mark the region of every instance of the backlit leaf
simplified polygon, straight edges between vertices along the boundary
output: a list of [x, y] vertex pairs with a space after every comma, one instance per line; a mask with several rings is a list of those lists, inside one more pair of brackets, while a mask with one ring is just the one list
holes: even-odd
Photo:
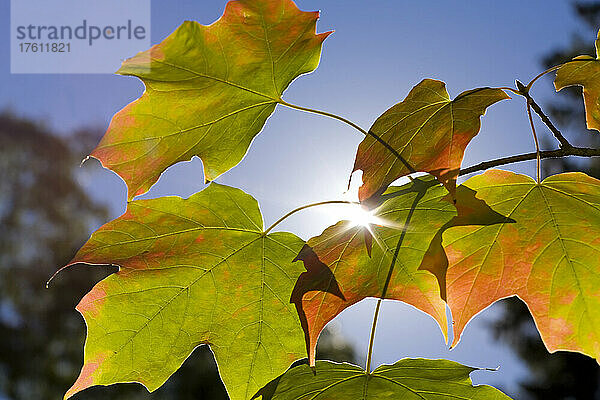
[[145, 93], [114, 116], [106, 134], [91, 155], [101, 161], [103, 165], [119, 174], [127, 184], [129, 199], [145, 192], [154, 184], [165, 169], [174, 164], [198, 156], [203, 160], [205, 178], [210, 181], [237, 165], [245, 154], [252, 140], [260, 131], [281, 98], [282, 93], [294, 79], [303, 74], [313, 71], [318, 65], [322, 43], [329, 33], [314, 34], [319, 12], [301, 12], [291, 0], [240, 0], [228, 2], [224, 15], [216, 22], [209, 26], [187, 21], [161, 43], [125, 61], [117, 73], [139, 77], [147, 87]]
[[597, 78], [600, 73], [600, 59], [597, 58], [600, 56], [600, 30], [597, 39], [595, 42], [597, 57], [593, 57], [585, 55], [579, 56], [572, 61], [564, 64], [558, 69], [554, 83], [557, 91], [569, 86], [578, 85], [583, 87], [583, 93], [586, 112], [587, 128], [600, 131], [600, 80]]
[[482, 88], [465, 91], [451, 101], [443, 82], [426, 78], [413, 88], [404, 100], [389, 109], [376, 120], [369, 131], [382, 140], [380, 141], [368, 134], [359, 145], [353, 170], [363, 170], [363, 184], [359, 191], [360, 200], [364, 200], [381, 191], [398, 178], [416, 171], [428, 172], [435, 176], [453, 192], [465, 149], [467, 145], [480, 129], [480, 117], [484, 114], [487, 107], [501, 100], [509, 98], [502, 89]]
[[403, 359], [392, 365], [382, 365], [369, 374], [359, 367], [351, 364], [318, 361], [314, 372], [308, 365], [300, 365], [292, 368], [261, 391], [261, 400], [380, 400], [384, 399], [421, 400], [459, 399], [466, 400], [509, 400], [509, 397], [493, 387], [482, 385], [473, 386], [469, 374], [477, 369], [446, 360], [410, 359]]
[[294, 290], [292, 300], [297, 305], [306, 336], [310, 362], [314, 363], [316, 341], [324, 326], [346, 308], [367, 297], [381, 297], [387, 282], [385, 298], [404, 301], [430, 314], [440, 325], [445, 335], [447, 325], [445, 304], [440, 297], [438, 282], [434, 276], [426, 271], [418, 270], [424, 254], [437, 231], [457, 214], [452, 203], [443, 199], [448, 194], [447, 190], [431, 177], [424, 177], [401, 187], [390, 187], [383, 196], [384, 202], [372, 212], [371, 224], [368, 228], [349, 221], [342, 221], [326, 229], [320, 236], [310, 239], [297, 258], [303, 260], [308, 271], [301, 275]]
[[289, 303], [289, 296], [302, 267], [292, 261], [304, 242], [293, 234], [281, 232], [264, 235], [262, 217], [256, 201], [240, 190], [213, 183], [204, 190], [186, 199], [171, 197], [130, 202], [124, 215], [97, 230], [71, 263], [118, 264], [121, 270], [97, 284], [80, 302], [76, 309], [84, 316], [88, 329], [84, 364], [80, 376], [65, 397], [70, 396], [92, 385], [107, 385], [119, 382], [141, 382], [152, 392], [160, 386], [176, 371], [195, 348], [202, 344], [210, 344], [226, 387], [232, 399], [246, 399], [305, 354], [301, 327], [295, 310]]
[[506, 220], [484, 221], [482, 226], [477, 226], [475, 217], [471, 226], [450, 227], [443, 234], [443, 245], [448, 258], [447, 284], [448, 302], [453, 312], [456, 343], [468, 321], [476, 314], [497, 300], [514, 295], [518, 296], [527, 304], [545, 344], [550, 351], [563, 350], [578, 351], [596, 358], [600, 357], [600, 247], [600, 182], [582, 173], [567, 173], [551, 176], [538, 185], [528, 176], [497, 170], [490, 170], [466, 181], [462, 186], [474, 191], [477, 198], [483, 201], [497, 213], [506, 216]]

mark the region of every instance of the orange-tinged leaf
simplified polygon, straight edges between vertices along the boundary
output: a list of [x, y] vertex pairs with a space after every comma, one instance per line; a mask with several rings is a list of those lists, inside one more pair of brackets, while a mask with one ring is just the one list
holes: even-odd
[[457, 215], [444, 225], [436, 234], [430, 244], [421, 264], [420, 269], [429, 271], [436, 276], [440, 285], [441, 297], [445, 300], [447, 299], [446, 286], [447, 286], [446, 277], [448, 266], [448, 261], [442, 243], [442, 237], [444, 232], [451, 227], [470, 225], [492, 225], [500, 223], [510, 223], [515, 221], [496, 212], [492, 209], [483, 201], [476, 198], [476, 192], [463, 185], [459, 185], [456, 189], [455, 195], [452, 199], [457, 210]]
[[240, 190], [212, 183], [207, 188], [185, 200], [178, 197], [169, 197], [129, 202], [125, 214], [101, 227], [82, 248], [71, 263], [120, 265], [120, 270], [97, 284], [78, 304], [77, 309], [85, 319], [88, 331], [85, 347], [84, 365], [78, 378], [64, 398], [95, 385], [108, 385], [121, 382], [140, 382], [152, 391], [161, 386], [181, 365], [198, 345], [210, 344], [231, 400], [246, 399], [304, 355], [304, 340], [297, 314], [288, 300], [302, 267], [292, 261], [305, 243], [293, 234], [284, 232], [264, 234], [262, 217], [256, 200]]
[[162, 42], [124, 62], [118, 73], [139, 77], [147, 87], [145, 93], [114, 116], [106, 134], [91, 155], [101, 161], [104, 166], [114, 171], [127, 183], [129, 199], [146, 192], [158, 179], [161, 173], [171, 165], [198, 156], [203, 160], [205, 179], [211, 181], [239, 163], [246, 153], [252, 140], [260, 131], [278, 103], [283, 92], [294, 79], [303, 74], [313, 71], [318, 65], [323, 41], [331, 32], [315, 34], [318, 12], [301, 12], [291, 0], [239, 0], [229, 2], [222, 17], [209, 27], [188, 20]]
[[504, 221], [498, 219], [494, 222], [485, 217], [482, 225], [477, 226], [477, 215], [470, 225], [450, 227], [443, 234], [443, 244], [447, 257], [447, 297], [454, 319], [455, 345], [466, 324], [472, 317], [497, 300], [514, 295], [518, 296], [527, 304], [545, 344], [550, 351], [565, 350], [577, 351], [598, 359], [600, 355], [600, 245], [600, 181], [581, 173], [567, 173], [551, 176], [538, 185], [528, 176], [497, 170], [491, 170], [467, 180], [461, 187], [474, 191], [477, 199], [484, 201], [495, 212], [506, 217]]
[[310, 363], [314, 366], [316, 342], [320, 333], [327, 323], [346, 308], [367, 297], [382, 297], [385, 288], [385, 298], [404, 301], [431, 315], [439, 323], [444, 335], [446, 331], [446, 320], [445, 303], [441, 298], [437, 280], [431, 273], [418, 269], [431, 240], [439, 229], [456, 215], [454, 206], [443, 198], [449, 194], [433, 177], [423, 177], [401, 187], [390, 187], [382, 197], [383, 203], [371, 212], [372, 218], [369, 227], [357, 225], [351, 221], [341, 221], [325, 230], [320, 236], [310, 239], [297, 258], [303, 260], [308, 271], [301, 276], [294, 289], [295, 297], [291, 298], [296, 305], [305, 330]]
[[487, 107], [509, 97], [503, 90], [494, 88], [481, 88], [465, 91], [451, 101], [443, 82], [426, 78], [413, 88], [404, 100], [390, 108], [376, 120], [370, 130], [377, 138], [369, 134], [359, 145], [353, 170], [363, 170], [363, 184], [359, 190], [359, 196], [362, 201], [383, 190], [396, 179], [417, 171], [427, 172], [437, 177], [453, 193], [456, 181], [466, 146], [480, 129], [480, 117], [484, 114]]
[[576, 57], [573, 61], [566, 63], [559, 68], [556, 75], [554, 83], [557, 91], [569, 86], [578, 85], [583, 87], [583, 94], [586, 113], [587, 129], [594, 129], [600, 132], [600, 80], [597, 78], [600, 73], [600, 35], [600, 30], [596, 42], [595, 40], [596, 54], [596, 58], [584, 55]]

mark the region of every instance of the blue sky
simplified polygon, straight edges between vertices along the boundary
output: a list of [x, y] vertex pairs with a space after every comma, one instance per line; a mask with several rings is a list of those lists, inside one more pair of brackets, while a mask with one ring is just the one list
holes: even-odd
[[[283, 97], [289, 102], [340, 114], [366, 128], [385, 110], [405, 97], [409, 90], [424, 77], [444, 80], [452, 97], [465, 90], [481, 86], [512, 86], [516, 78], [527, 81], [541, 70], [539, 58], [551, 49], [568, 45], [573, 31], [585, 32], [575, 19], [568, 0], [440, 1], [326, 0], [297, 0], [301, 10], [322, 10], [318, 31], [336, 30], [325, 42], [321, 64], [317, 71], [295, 81]], [[345, 190], [357, 146], [363, 135], [337, 121], [278, 107], [242, 162], [217, 181], [241, 188], [259, 199], [267, 225], [289, 210], [306, 203], [339, 198]], [[0, 2], [2, 34], [0, 41], [0, 109], [8, 109], [18, 115], [39, 120], [61, 134], [85, 126], [105, 129], [112, 115], [143, 92], [143, 85], [134, 78], [105, 74], [39, 75], [11, 75], [9, 59], [9, 1]], [[508, 348], [494, 341], [486, 327], [498, 312], [488, 309], [468, 326], [457, 349], [448, 352], [441, 334], [432, 319], [399, 302], [385, 302], [376, 338], [374, 364], [393, 362], [402, 357], [443, 357], [476, 366], [501, 368], [496, 372], [480, 373], [473, 378], [478, 382], [504, 385], [513, 389], [525, 370]], [[484, 160], [534, 150], [522, 99], [518, 98], [493, 105], [483, 119], [481, 132], [467, 148], [464, 166]], [[152, 1], [151, 41], [156, 44], [185, 20], [195, 20], [208, 25], [221, 15], [226, 0]], [[125, 207], [125, 185], [110, 171], [100, 171], [93, 160], [80, 170], [81, 183], [96, 197], [110, 205], [112, 216], [117, 217]], [[173, 194], [186, 197], [203, 188], [202, 163], [196, 159], [170, 168], [145, 198]], [[344, 312], [335, 324], [356, 345], [358, 354], [365, 354], [374, 302], [365, 301]], [[295, 215], [280, 225], [281, 229], [293, 231], [305, 239], [317, 234], [340, 215], [338, 210], [324, 208]], [[549, 80], [539, 81], [533, 93], [542, 104], [554, 94]], [[534, 164], [529, 162], [504, 167], [533, 176]]]

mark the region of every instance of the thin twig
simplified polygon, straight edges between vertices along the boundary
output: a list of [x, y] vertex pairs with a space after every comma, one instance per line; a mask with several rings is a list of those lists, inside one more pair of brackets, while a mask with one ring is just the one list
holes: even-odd
[[542, 121], [549, 129], [553, 134], [560, 144], [560, 148], [567, 148], [574, 147], [570, 143], [554, 125], [547, 115], [543, 112], [540, 106], [531, 98], [530, 104], [535, 113], [539, 116]]
[[558, 141], [561, 148], [568, 148], [573, 147], [570, 143], [555, 126], [549, 118], [543, 111], [539, 105], [535, 101], [530, 94], [528, 89], [521, 82], [517, 81], [517, 86], [519, 90], [518, 94], [526, 98], [532, 109], [536, 113]]
[[[534, 152], [506, 157], [487, 161], [462, 169], [458, 175], [461, 176], [499, 166], [536, 159], [538, 153]], [[600, 157], [600, 149], [574, 147], [545, 151], [541, 151], [539, 154], [541, 159], [554, 158], [558, 158], [570, 156], [589, 157]]]
[[528, 118], [532, 132], [536, 150], [536, 182], [539, 184], [541, 180], [541, 166], [540, 149], [536, 131], [531, 112], [531, 106], [528, 100], [526, 107]]
[[534, 122], [533, 121], [531, 111], [531, 101], [533, 100], [529, 94], [529, 89], [522, 83], [518, 80], [515, 81], [518, 93], [526, 99], [526, 110], [532, 133], [535, 145], [536, 153], [536, 181], [539, 185], [541, 177], [541, 166], [540, 149]]

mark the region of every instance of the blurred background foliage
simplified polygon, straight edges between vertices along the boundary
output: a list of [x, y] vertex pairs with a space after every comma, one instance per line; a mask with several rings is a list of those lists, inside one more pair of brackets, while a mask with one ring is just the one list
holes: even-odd
[[[5, 113], [0, 116], [0, 398], [13, 400], [60, 399], [78, 374], [82, 364], [85, 324], [74, 308], [81, 297], [97, 282], [116, 270], [108, 267], [75, 266], [61, 273], [45, 288], [46, 282], [59, 267], [66, 264], [89, 236], [91, 230], [108, 221], [107, 209], [89, 197], [79, 183], [78, 165], [97, 143], [102, 133], [98, 130], [83, 130], [66, 137], [59, 137], [40, 125]], [[211, 400], [228, 399], [225, 390], [220, 381], [212, 352], [207, 346], [200, 346], [173, 377], [160, 389], [151, 394], [138, 384], [117, 385], [93, 388], [74, 397], [82, 399], [115, 399], [124, 400], [147, 399]], [[340, 361], [356, 362], [353, 349], [336, 330], [324, 331], [319, 347], [319, 357]]]

